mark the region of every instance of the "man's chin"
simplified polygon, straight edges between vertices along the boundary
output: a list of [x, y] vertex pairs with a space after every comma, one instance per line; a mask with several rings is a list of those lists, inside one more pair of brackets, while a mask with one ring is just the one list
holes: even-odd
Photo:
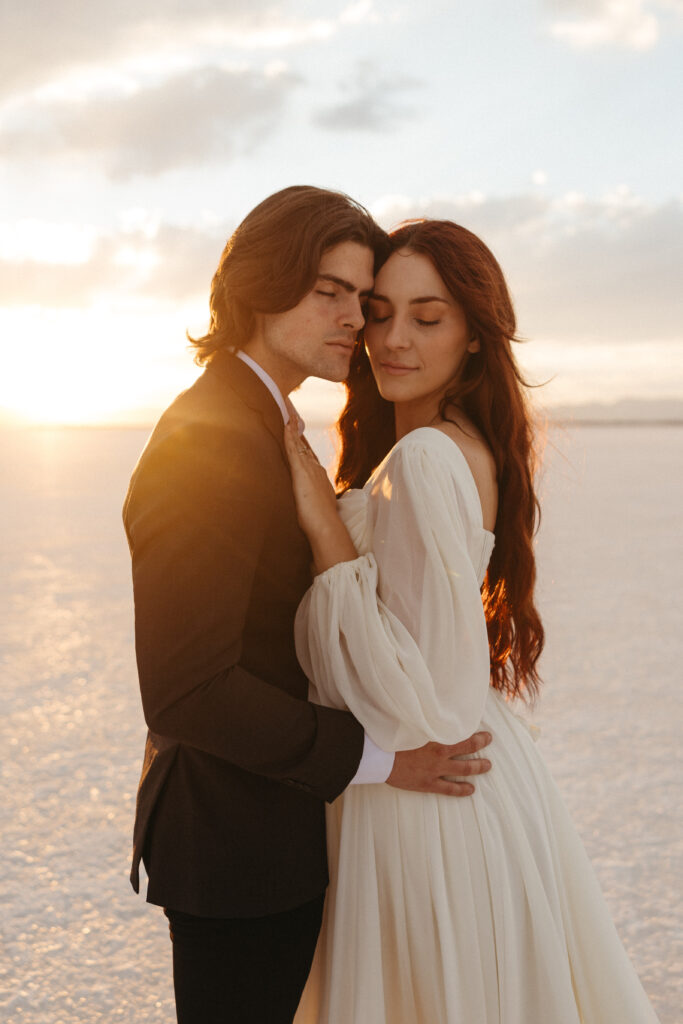
[[350, 355], [348, 359], [341, 357], [334, 361], [327, 361], [312, 371], [311, 375], [331, 382], [340, 383], [346, 380], [349, 374], [350, 368]]

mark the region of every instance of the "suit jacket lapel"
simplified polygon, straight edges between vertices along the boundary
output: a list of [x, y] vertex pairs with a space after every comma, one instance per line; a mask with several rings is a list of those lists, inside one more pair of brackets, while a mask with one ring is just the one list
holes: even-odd
[[259, 412], [266, 428], [274, 436], [286, 458], [284, 443], [284, 425], [281, 411], [272, 395], [264, 383], [250, 367], [227, 350], [220, 350], [213, 357], [207, 368], [209, 372], [218, 374], [249, 407]]

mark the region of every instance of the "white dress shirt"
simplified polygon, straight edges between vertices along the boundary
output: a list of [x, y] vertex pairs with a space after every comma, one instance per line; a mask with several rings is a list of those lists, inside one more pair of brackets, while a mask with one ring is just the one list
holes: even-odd
[[[365, 732], [363, 753], [355, 776], [351, 779], [350, 784], [374, 784], [386, 782], [393, 768], [395, 754], [380, 749]], [[252, 369], [267, 387], [281, 411], [284, 425], [289, 421], [289, 412], [284, 399], [277, 385], [266, 371], [252, 358], [247, 354], [241, 351], [236, 351], [236, 356]], [[305, 426], [304, 422], [299, 415], [299, 434], [303, 433]]]

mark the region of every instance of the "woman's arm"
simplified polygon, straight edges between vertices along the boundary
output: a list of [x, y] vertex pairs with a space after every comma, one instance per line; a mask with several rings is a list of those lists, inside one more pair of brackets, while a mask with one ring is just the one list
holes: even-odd
[[[426, 670], [413, 642], [396, 620], [393, 631], [377, 594], [374, 559], [359, 558], [352, 539], [338, 514], [335, 494], [326, 473], [305, 439], [299, 436], [296, 419], [293, 415], [285, 432], [285, 444], [290, 463], [300, 525], [309, 538], [318, 574], [317, 582], [304, 598], [297, 617], [297, 652], [304, 668], [325, 694], [325, 703], [351, 707], [372, 736], [382, 737], [382, 749], [396, 751], [393, 769], [386, 782], [397, 788], [455, 796], [470, 796], [475, 787], [466, 779], [489, 771], [492, 763], [484, 757], [470, 758], [491, 743], [491, 733], [478, 731], [454, 744], [450, 741], [463, 731], [452, 721], [439, 742], [429, 742], [411, 747], [406, 735], [430, 737], [431, 732], [419, 703], [408, 700], [407, 718], [421, 721], [424, 729], [402, 731], [391, 725], [390, 718], [401, 717], [400, 700], [389, 699], [390, 711], [372, 681], [381, 679], [380, 687], [389, 694], [395, 681], [403, 692], [418, 690]], [[340, 603], [346, 611], [338, 616], [332, 609], [332, 590], [336, 590], [332, 574], [341, 588]]]
[[[468, 514], [459, 461], [445, 460], [439, 443], [419, 439], [397, 446], [375, 482], [372, 495], [373, 551], [354, 559], [351, 554], [319, 573], [297, 612], [297, 656], [325, 704], [349, 708], [381, 749], [408, 750], [428, 741], [447, 743], [469, 737], [479, 725], [489, 685], [490, 666], [486, 624], [477, 575], [468, 548]], [[295, 454], [302, 465], [310, 458], [310, 469], [299, 466], [301, 479], [314, 481], [300, 510], [305, 531], [321, 530], [337, 512], [332, 490], [315, 460], [301, 450]]]

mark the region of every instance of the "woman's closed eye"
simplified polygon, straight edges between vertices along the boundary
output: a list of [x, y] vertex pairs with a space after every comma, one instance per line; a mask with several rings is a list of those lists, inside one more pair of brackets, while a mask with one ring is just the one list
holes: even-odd
[[336, 293], [333, 291], [328, 291], [320, 289], [316, 289], [316, 293], [322, 295], [333, 298], [336, 297]]
[[421, 326], [427, 327], [434, 326], [440, 324], [441, 320], [437, 319], [433, 320], [428, 320], [416, 318], [416, 322]]

